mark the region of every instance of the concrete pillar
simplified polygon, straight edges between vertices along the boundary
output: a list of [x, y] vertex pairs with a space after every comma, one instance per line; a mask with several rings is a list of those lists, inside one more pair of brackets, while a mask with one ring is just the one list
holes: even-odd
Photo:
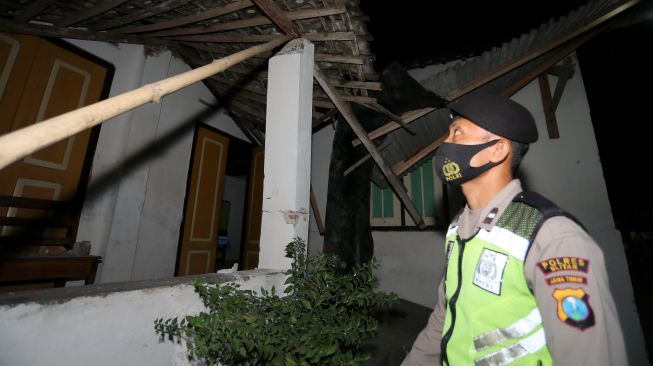
[[290, 268], [291, 260], [285, 257], [285, 246], [296, 237], [308, 240], [310, 197], [310, 179], [313, 73], [314, 53], [314, 45], [305, 39], [297, 39], [288, 43], [278, 54], [271, 58], [269, 63], [266, 118], [265, 155], [261, 234], [259, 258], [259, 268], [283, 270]]

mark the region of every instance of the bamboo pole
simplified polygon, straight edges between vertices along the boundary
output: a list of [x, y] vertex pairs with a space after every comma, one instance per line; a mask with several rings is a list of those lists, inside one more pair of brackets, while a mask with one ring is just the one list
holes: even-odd
[[264, 44], [255, 46], [224, 58], [215, 60], [209, 64], [157, 82], [145, 85], [139, 88], [90, 105], [29, 126], [0, 137], [0, 169], [6, 168], [10, 164], [35, 152], [123, 113], [149, 102], [158, 103], [162, 97], [226, 69], [258, 53], [269, 51], [288, 41], [291, 37], [282, 37]]

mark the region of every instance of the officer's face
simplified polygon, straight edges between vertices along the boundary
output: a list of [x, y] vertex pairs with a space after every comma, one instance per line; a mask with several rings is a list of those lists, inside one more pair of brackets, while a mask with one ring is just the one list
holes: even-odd
[[476, 167], [483, 165], [491, 161], [498, 161], [508, 152], [497, 151], [497, 149], [503, 149], [506, 147], [501, 145], [507, 144], [507, 140], [495, 135], [473, 123], [473, 122], [463, 117], [457, 116], [452, 122], [449, 127], [449, 134], [444, 142], [465, 145], [475, 145], [485, 143], [491, 140], [500, 140], [499, 144], [491, 146], [481, 151], [474, 156], [470, 162], [471, 166]]
[[458, 144], [469, 145], [481, 144], [488, 141], [492, 135], [491, 133], [475, 124], [469, 120], [463, 117], [456, 117], [449, 126], [449, 134], [445, 142]]

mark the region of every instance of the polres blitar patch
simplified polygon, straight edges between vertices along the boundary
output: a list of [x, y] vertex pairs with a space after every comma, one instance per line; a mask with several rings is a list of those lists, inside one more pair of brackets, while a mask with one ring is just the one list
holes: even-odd
[[537, 264], [540, 269], [545, 275], [561, 271], [577, 271], [587, 273], [589, 270], [589, 260], [583, 258], [577, 257], [557, 257], [551, 258], [538, 262]]

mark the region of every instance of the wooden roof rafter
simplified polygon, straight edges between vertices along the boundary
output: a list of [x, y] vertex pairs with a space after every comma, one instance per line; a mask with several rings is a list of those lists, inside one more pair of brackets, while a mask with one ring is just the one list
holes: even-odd
[[[79, 39], [108, 42], [133, 43], [166, 48], [182, 56], [187, 63], [197, 67], [248, 48], [253, 45], [279, 39], [285, 35], [278, 22], [274, 22], [251, 0], [118, 0], [73, 0], [67, 1], [41, 0], [22, 0], [0, 8], [0, 30], [49, 37]], [[315, 44], [315, 60], [330, 81], [337, 87], [342, 98], [348, 101], [369, 102], [375, 99], [366, 97], [368, 90], [377, 90], [381, 87], [372, 65], [374, 58], [367, 43], [372, 38], [365, 29], [357, 0], [313, 0], [299, 1], [271, 0], [272, 4], [279, 9], [279, 16], [284, 17]], [[266, 61], [273, 53], [274, 49], [256, 56], [221, 73], [215, 83], [206, 83], [219, 100], [226, 98], [217, 87], [231, 89], [230, 95], [242, 93], [237, 100], [260, 112], [265, 109], [258, 96], [265, 96], [267, 83]], [[251, 111], [233, 103], [225, 109], [238, 115], [238, 123], [248, 135], [257, 135], [257, 141], [261, 141], [264, 128]], [[333, 104], [315, 83], [315, 120], [333, 108]], [[241, 122], [248, 119], [253, 121], [246, 126]]]
[[167, 29], [172, 29], [186, 25], [195, 23], [210, 19], [219, 17], [223, 15], [235, 12], [253, 6], [253, 3], [249, 0], [239, 0], [221, 7], [211, 8], [199, 13], [186, 16], [170, 20], [146, 25], [136, 26], [127, 26], [114, 29], [115, 32], [126, 33], [137, 33], [161, 31]]
[[[332, 84], [317, 62], [314, 65], [314, 77], [352, 129], [359, 138], [378, 166], [386, 177], [393, 190], [418, 226], [422, 229], [426, 226], [421, 215], [407, 193], [400, 180], [393, 172], [391, 168], [381, 155], [372, 141], [367, 137], [367, 133], [340, 94]], [[298, 26], [284, 16], [283, 12], [275, 3], [270, 0], [253, 0], [256, 5], [260, 7], [273, 22], [288, 35], [294, 37], [304, 36]]]

